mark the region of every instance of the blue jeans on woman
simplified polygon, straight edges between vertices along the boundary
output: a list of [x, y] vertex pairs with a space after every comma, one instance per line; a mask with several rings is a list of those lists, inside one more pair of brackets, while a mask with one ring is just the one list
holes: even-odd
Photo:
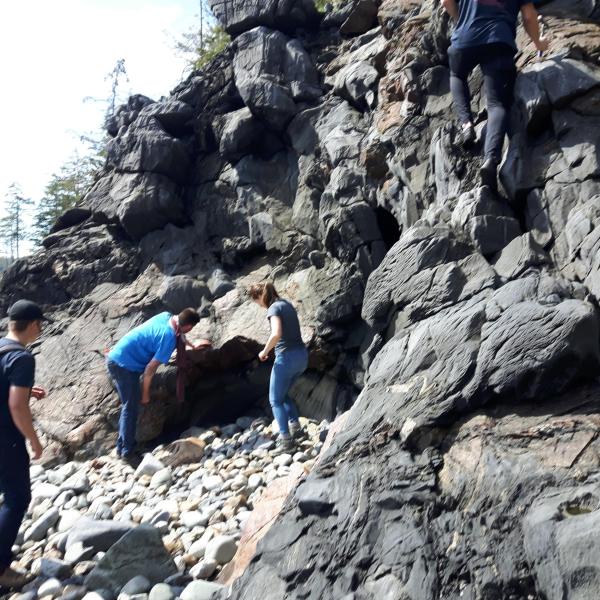
[[269, 398], [271, 406], [281, 434], [285, 436], [289, 435], [289, 423], [298, 422], [300, 417], [295, 402], [290, 398], [288, 393], [291, 386], [298, 377], [306, 370], [308, 362], [308, 352], [305, 347], [299, 347], [284, 350], [276, 353], [275, 359], [270, 379]]
[[136, 441], [136, 432], [140, 401], [141, 401], [141, 388], [140, 379], [141, 373], [128, 370], [120, 366], [109, 358], [107, 361], [107, 369], [119, 396], [122, 405], [119, 422], [119, 433], [117, 441], [117, 455], [125, 457], [134, 452]]
[[24, 440], [15, 441], [7, 440], [0, 440], [0, 492], [4, 494], [4, 502], [0, 507], [0, 574], [9, 567], [13, 559], [12, 550], [16, 538], [31, 499], [30, 482], [30, 461]]

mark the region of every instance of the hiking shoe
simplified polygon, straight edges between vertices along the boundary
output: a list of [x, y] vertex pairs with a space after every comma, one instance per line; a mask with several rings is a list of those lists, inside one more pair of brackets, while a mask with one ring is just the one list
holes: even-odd
[[122, 456], [121, 457], [122, 462], [130, 466], [135, 470], [140, 464], [142, 460], [141, 456], [135, 452], [133, 452]]
[[300, 441], [304, 440], [308, 438], [308, 435], [306, 431], [298, 424], [297, 426], [290, 426], [290, 433], [291, 437], [295, 440]]
[[4, 588], [8, 589], [19, 590], [29, 582], [30, 578], [25, 574], [19, 572], [9, 567], [0, 575], [0, 588]]
[[497, 191], [497, 166], [493, 159], [487, 158], [483, 163], [480, 169], [480, 178], [482, 186], [488, 186], [493, 192]]
[[290, 452], [295, 449], [295, 445], [291, 437], [287, 437], [285, 438], [279, 437], [276, 442], [275, 452], [279, 453]]
[[462, 147], [466, 147], [474, 143], [475, 139], [476, 139], [474, 127], [472, 123], [469, 123], [462, 126], [456, 136], [456, 144]]

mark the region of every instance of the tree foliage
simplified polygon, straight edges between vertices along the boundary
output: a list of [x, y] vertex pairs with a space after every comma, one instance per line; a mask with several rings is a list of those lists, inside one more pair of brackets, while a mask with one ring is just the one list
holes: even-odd
[[0, 256], [0, 273], [9, 267], [12, 262], [12, 261], [9, 257], [5, 256]]
[[315, 0], [315, 6], [319, 12], [323, 13], [328, 11], [328, 5], [334, 9], [338, 9], [340, 8], [349, 2], [349, 0]]
[[53, 174], [44, 191], [44, 195], [39, 201], [33, 224], [31, 240], [39, 244], [46, 237], [60, 215], [77, 204], [93, 184], [97, 173], [103, 162], [102, 156], [98, 154], [91, 154], [83, 157], [76, 156], [65, 163], [57, 173]]
[[231, 38], [213, 16], [205, 0], [199, 0], [199, 11], [197, 24], [189, 31], [182, 34], [181, 38], [175, 41], [175, 51], [185, 59], [190, 70], [200, 69], [208, 63], [227, 47]]
[[0, 236], [8, 253], [11, 258], [19, 258], [20, 254], [20, 246], [22, 242], [28, 239], [27, 230], [25, 221], [27, 212], [33, 203], [31, 199], [24, 196], [19, 185], [15, 183], [12, 183], [5, 197], [5, 214], [0, 220]]

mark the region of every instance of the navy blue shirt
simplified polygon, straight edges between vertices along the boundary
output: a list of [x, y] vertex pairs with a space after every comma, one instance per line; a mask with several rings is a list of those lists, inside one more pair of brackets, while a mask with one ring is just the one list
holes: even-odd
[[292, 304], [287, 301], [282, 299], [278, 299], [268, 308], [267, 317], [269, 319], [274, 316], [280, 317], [282, 326], [282, 334], [280, 339], [275, 348], [276, 353], [289, 349], [296, 348], [302, 348], [304, 345], [301, 335], [299, 320], [295, 309]]
[[[35, 367], [35, 359], [23, 346], [21, 350], [10, 351], [0, 355], [0, 437], [1, 441], [15, 442], [24, 440], [23, 436], [14, 423], [9, 408], [9, 391], [11, 386], [30, 388], [34, 385]], [[4, 338], [0, 340], [0, 349], [4, 346], [21, 345], [15, 341]]]
[[459, 16], [456, 28], [451, 38], [453, 47], [459, 49], [489, 44], [500, 43], [508, 45], [516, 49], [515, 39], [518, 14], [522, 6], [532, 2], [532, 0], [458, 0]]

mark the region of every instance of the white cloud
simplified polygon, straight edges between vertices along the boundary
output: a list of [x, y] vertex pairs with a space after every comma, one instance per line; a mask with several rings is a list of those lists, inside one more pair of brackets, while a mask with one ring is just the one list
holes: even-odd
[[98, 129], [102, 121], [103, 109], [99, 103], [82, 101], [87, 96], [106, 98], [111, 88], [105, 78], [119, 58], [124, 58], [129, 79], [128, 92], [142, 93], [156, 99], [167, 94], [181, 78], [184, 67], [184, 61], [175, 55], [167, 32], [175, 37], [193, 25], [198, 4], [192, 0], [55, 0], [23, 0], [3, 3], [0, 9], [0, 73], [3, 90], [0, 100], [0, 114], [2, 121], [0, 132], [0, 198], [4, 197], [10, 183], [18, 182], [26, 195], [38, 200], [49, 178], [72, 154], [78, 145], [76, 134]]

